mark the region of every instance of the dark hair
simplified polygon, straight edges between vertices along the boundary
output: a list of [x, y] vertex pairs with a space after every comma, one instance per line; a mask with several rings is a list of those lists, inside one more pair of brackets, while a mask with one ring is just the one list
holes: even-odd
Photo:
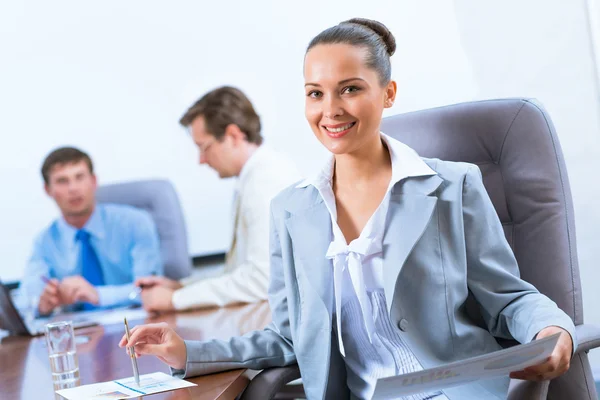
[[42, 164], [41, 173], [45, 183], [49, 185], [50, 177], [50, 173], [53, 167], [57, 165], [73, 163], [77, 163], [81, 161], [85, 161], [91, 174], [93, 174], [93, 164], [91, 159], [88, 154], [74, 147], [62, 147], [54, 150], [49, 154], [47, 156]]
[[219, 140], [223, 137], [226, 127], [231, 124], [237, 125], [240, 129], [246, 135], [248, 142], [260, 145], [263, 139], [260, 133], [261, 129], [260, 119], [258, 115], [255, 111], [252, 104], [242, 91], [236, 88], [226, 86], [215, 89], [206, 94], [191, 106], [181, 118], [179, 123], [187, 128], [198, 116], [203, 116], [205, 121], [206, 130]]
[[377, 72], [379, 76], [381, 85], [386, 85], [391, 79], [391, 69], [390, 56], [394, 54], [396, 47], [395, 38], [386, 26], [378, 21], [361, 18], [353, 18], [325, 30], [312, 39], [307, 48], [306, 52], [320, 44], [334, 44], [339, 43], [366, 48], [368, 53], [366, 59], [366, 65]]

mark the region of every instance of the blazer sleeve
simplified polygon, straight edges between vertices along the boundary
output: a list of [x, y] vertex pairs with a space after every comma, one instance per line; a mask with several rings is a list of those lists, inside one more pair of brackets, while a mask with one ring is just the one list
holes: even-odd
[[462, 201], [467, 261], [467, 281], [469, 289], [473, 294], [480, 305], [483, 316], [489, 330], [495, 337], [513, 338], [522, 343], [527, 343], [534, 339], [538, 332], [547, 326], [558, 326], [569, 332], [573, 340], [573, 349], [577, 348], [574, 324], [569, 316], [565, 313], [551, 300], [540, 292], [531, 284], [521, 279], [516, 259], [505, 237], [501, 224], [483, 184], [480, 170], [474, 165], [470, 165], [464, 180]]
[[192, 341], [185, 341], [187, 354], [186, 370], [172, 370], [172, 374], [181, 377], [188, 377], [241, 368], [260, 369], [289, 365], [296, 362], [291, 336], [281, 246], [280, 237], [275, 219], [271, 210], [270, 248], [271, 280], [269, 287], [269, 303], [272, 314], [272, 323], [263, 330], [250, 332], [240, 337], [234, 337], [228, 340]]

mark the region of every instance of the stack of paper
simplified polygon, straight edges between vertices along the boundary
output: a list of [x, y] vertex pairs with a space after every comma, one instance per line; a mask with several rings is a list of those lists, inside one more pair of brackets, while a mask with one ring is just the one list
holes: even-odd
[[527, 367], [540, 364], [551, 355], [559, 338], [560, 334], [557, 334], [522, 345], [517, 346], [476, 357], [447, 364], [437, 367], [412, 373], [380, 379], [377, 382], [373, 398], [375, 400], [397, 399], [399, 397], [422, 393], [429, 393], [479, 380], [505, 376], [512, 372], [519, 371]]

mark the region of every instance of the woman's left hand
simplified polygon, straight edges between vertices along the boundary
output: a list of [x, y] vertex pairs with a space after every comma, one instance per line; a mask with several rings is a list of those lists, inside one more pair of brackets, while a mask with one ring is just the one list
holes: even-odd
[[536, 339], [541, 339], [560, 332], [560, 336], [552, 354], [543, 363], [523, 369], [525, 370], [512, 372], [509, 378], [534, 381], [550, 380], [559, 376], [566, 372], [569, 367], [573, 349], [573, 344], [572, 339], [569, 333], [563, 329], [555, 326], [550, 326], [541, 330], [536, 337]]

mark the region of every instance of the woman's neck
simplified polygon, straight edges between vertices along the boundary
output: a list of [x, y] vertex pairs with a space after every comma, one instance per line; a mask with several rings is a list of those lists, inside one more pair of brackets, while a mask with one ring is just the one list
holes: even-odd
[[383, 172], [389, 172], [391, 177], [391, 162], [390, 153], [382, 141], [379, 135], [373, 140], [367, 143], [354, 152], [335, 156], [334, 180], [336, 186], [346, 186], [350, 185], [355, 186], [362, 183], [366, 183], [373, 180], [374, 177], [379, 176]]

